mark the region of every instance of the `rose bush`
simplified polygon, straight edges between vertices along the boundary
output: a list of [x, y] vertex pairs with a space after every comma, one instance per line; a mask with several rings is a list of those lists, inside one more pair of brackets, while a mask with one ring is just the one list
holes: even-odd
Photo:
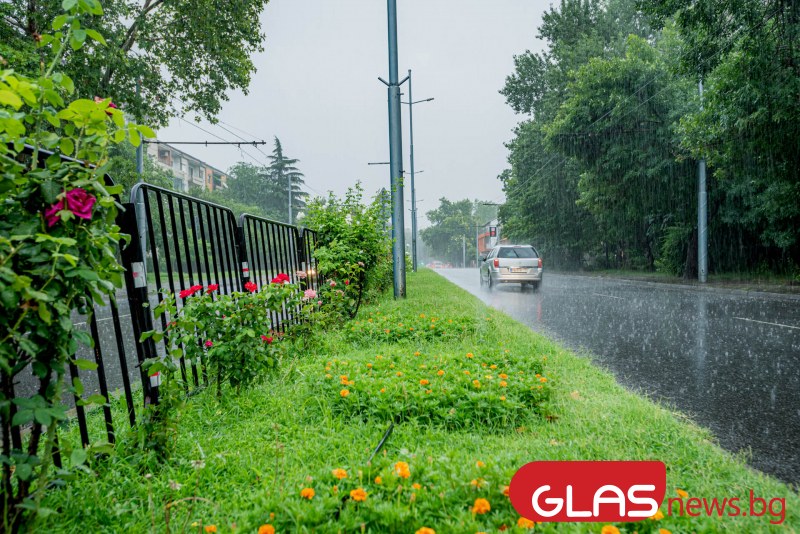
[[[71, 315], [76, 310], [91, 314], [94, 303], [113, 296], [116, 288], [122, 286], [122, 269], [116, 259], [119, 242], [124, 239], [115, 223], [119, 206], [114, 196], [122, 190], [104, 179], [109, 146], [127, 141], [138, 145], [141, 135], [154, 136], [150, 128], [129, 124], [108, 98], [67, 100], [75, 89], [71, 78], [56, 71], [68, 46], [75, 50], [92, 40], [92, 46], [102, 46], [105, 40], [94, 30], [82, 29], [83, 20], [103, 14], [98, 0], [64, 1], [65, 12], [53, 21], [53, 33], [41, 35], [37, 45], [48, 62], [43, 64], [41, 77], [29, 78], [9, 69], [0, 71], [0, 258], [0, 414], [2, 421], [2, 498], [0, 516], [6, 529], [18, 529], [27, 511], [38, 509], [37, 501], [50, 481], [53, 445], [57, 423], [65, 418], [65, 408], [60, 401], [63, 391], [82, 397], [84, 388], [79, 381], [64, 385], [65, 371], [70, 364], [86, 369], [95, 363], [74, 358], [78, 342], [91, 347], [91, 337], [73, 326]], [[35, 394], [25, 397], [15, 396], [13, 385], [18, 375], [30, 368], [39, 383]], [[85, 450], [78, 448], [71, 453], [72, 466], [80, 466], [87, 458]], [[22, 447], [13, 447], [11, 436], [24, 427], [28, 430]], [[101, 396], [95, 395], [78, 402], [107, 402]]]

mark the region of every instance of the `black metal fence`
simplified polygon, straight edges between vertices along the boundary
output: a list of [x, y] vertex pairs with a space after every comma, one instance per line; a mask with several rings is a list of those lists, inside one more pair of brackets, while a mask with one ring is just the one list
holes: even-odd
[[[115, 442], [120, 425], [134, 427], [141, 409], [147, 404], [157, 401], [157, 377], [148, 377], [141, 365], [146, 359], [165, 355], [165, 346], [149, 340], [139, 343], [141, 333], [154, 329], [153, 309], [165, 291], [177, 293], [194, 285], [218, 284], [221, 294], [242, 291], [246, 282], [252, 280], [261, 287], [282, 271], [292, 280], [308, 288], [317, 288], [316, 262], [313, 255], [317, 237], [312, 231], [249, 215], [238, 217], [226, 207], [149, 184], [136, 184], [117, 221], [123, 233], [131, 235], [130, 243], [120, 250], [120, 260], [125, 269], [125, 289], [117, 291], [105, 306], [96, 306], [91, 314], [72, 316], [75, 326], [86, 330], [93, 340], [93, 349], [80, 348], [75, 360], [89, 360], [97, 364], [96, 370], [82, 370], [85, 366], [69, 362], [69, 380], [78, 379], [83, 383], [82, 395], [66, 400], [75, 415], [65, 426], [76, 424], [82, 447], [101, 441]], [[189, 395], [208, 383], [201, 363], [193, 365], [180, 358], [180, 370]], [[23, 373], [14, 385], [14, 396], [28, 397], [36, 394], [38, 383], [32, 374]], [[285, 324], [296, 319], [291, 309], [272, 317], [272, 329], [281, 330]], [[14, 449], [22, 449], [25, 433], [16, 425], [8, 437]], [[96, 393], [108, 400], [98, 408], [87, 409], [85, 400]], [[57, 445], [54, 454], [55, 465], [62, 467], [61, 445]], [[68, 439], [63, 428], [56, 439]], [[162, 315], [159, 327], [166, 328], [166, 318]]]

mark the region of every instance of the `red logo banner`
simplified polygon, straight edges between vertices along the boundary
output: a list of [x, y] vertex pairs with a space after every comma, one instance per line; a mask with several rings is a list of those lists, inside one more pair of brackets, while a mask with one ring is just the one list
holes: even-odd
[[526, 464], [515, 473], [510, 484], [510, 500], [518, 513], [529, 520], [549, 522], [629, 522], [641, 520], [655, 515], [664, 498], [666, 487], [666, 465], [661, 461], [540, 461]]

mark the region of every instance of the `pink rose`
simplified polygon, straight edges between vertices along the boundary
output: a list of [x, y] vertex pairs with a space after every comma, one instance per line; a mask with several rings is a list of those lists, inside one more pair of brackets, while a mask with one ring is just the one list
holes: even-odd
[[317, 292], [312, 289], [308, 289], [304, 291], [304, 295], [303, 300], [308, 300], [315, 299], [317, 296]]
[[205, 343], [205, 346], [209, 348], [213, 346], [213, 342], [211, 340], [207, 340]]
[[65, 198], [58, 201], [49, 207], [45, 212], [45, 217], [48, 227], [52, 227], [60, 221], [59, 212], [66, 209], [73, 213], [77, 217], [88, 220], [92, 217], [92, 209], [97, 199], [82, 188], [75, 188], [65, 193]]
[[93, 206], [96, 202], [96, 198], [81, 188], [76, 188], [66, 192], [66, 201], [67, 209], [71, 211], [76, 217], [82, 218], [87, 220], [91, 219]]

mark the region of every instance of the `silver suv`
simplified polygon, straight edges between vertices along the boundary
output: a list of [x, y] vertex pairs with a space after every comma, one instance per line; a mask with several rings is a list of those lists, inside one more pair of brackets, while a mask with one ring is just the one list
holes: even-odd
[[480, 286], [487, 285], [491, 290], [496, 284], [511, 283], [520, 283], [523, 289], [527, 285], [532, 286], [535, 291], [542, 281], [542, 260], [535, 248], [529, 245], [497, 245], [483, 260], [480, 267]]

